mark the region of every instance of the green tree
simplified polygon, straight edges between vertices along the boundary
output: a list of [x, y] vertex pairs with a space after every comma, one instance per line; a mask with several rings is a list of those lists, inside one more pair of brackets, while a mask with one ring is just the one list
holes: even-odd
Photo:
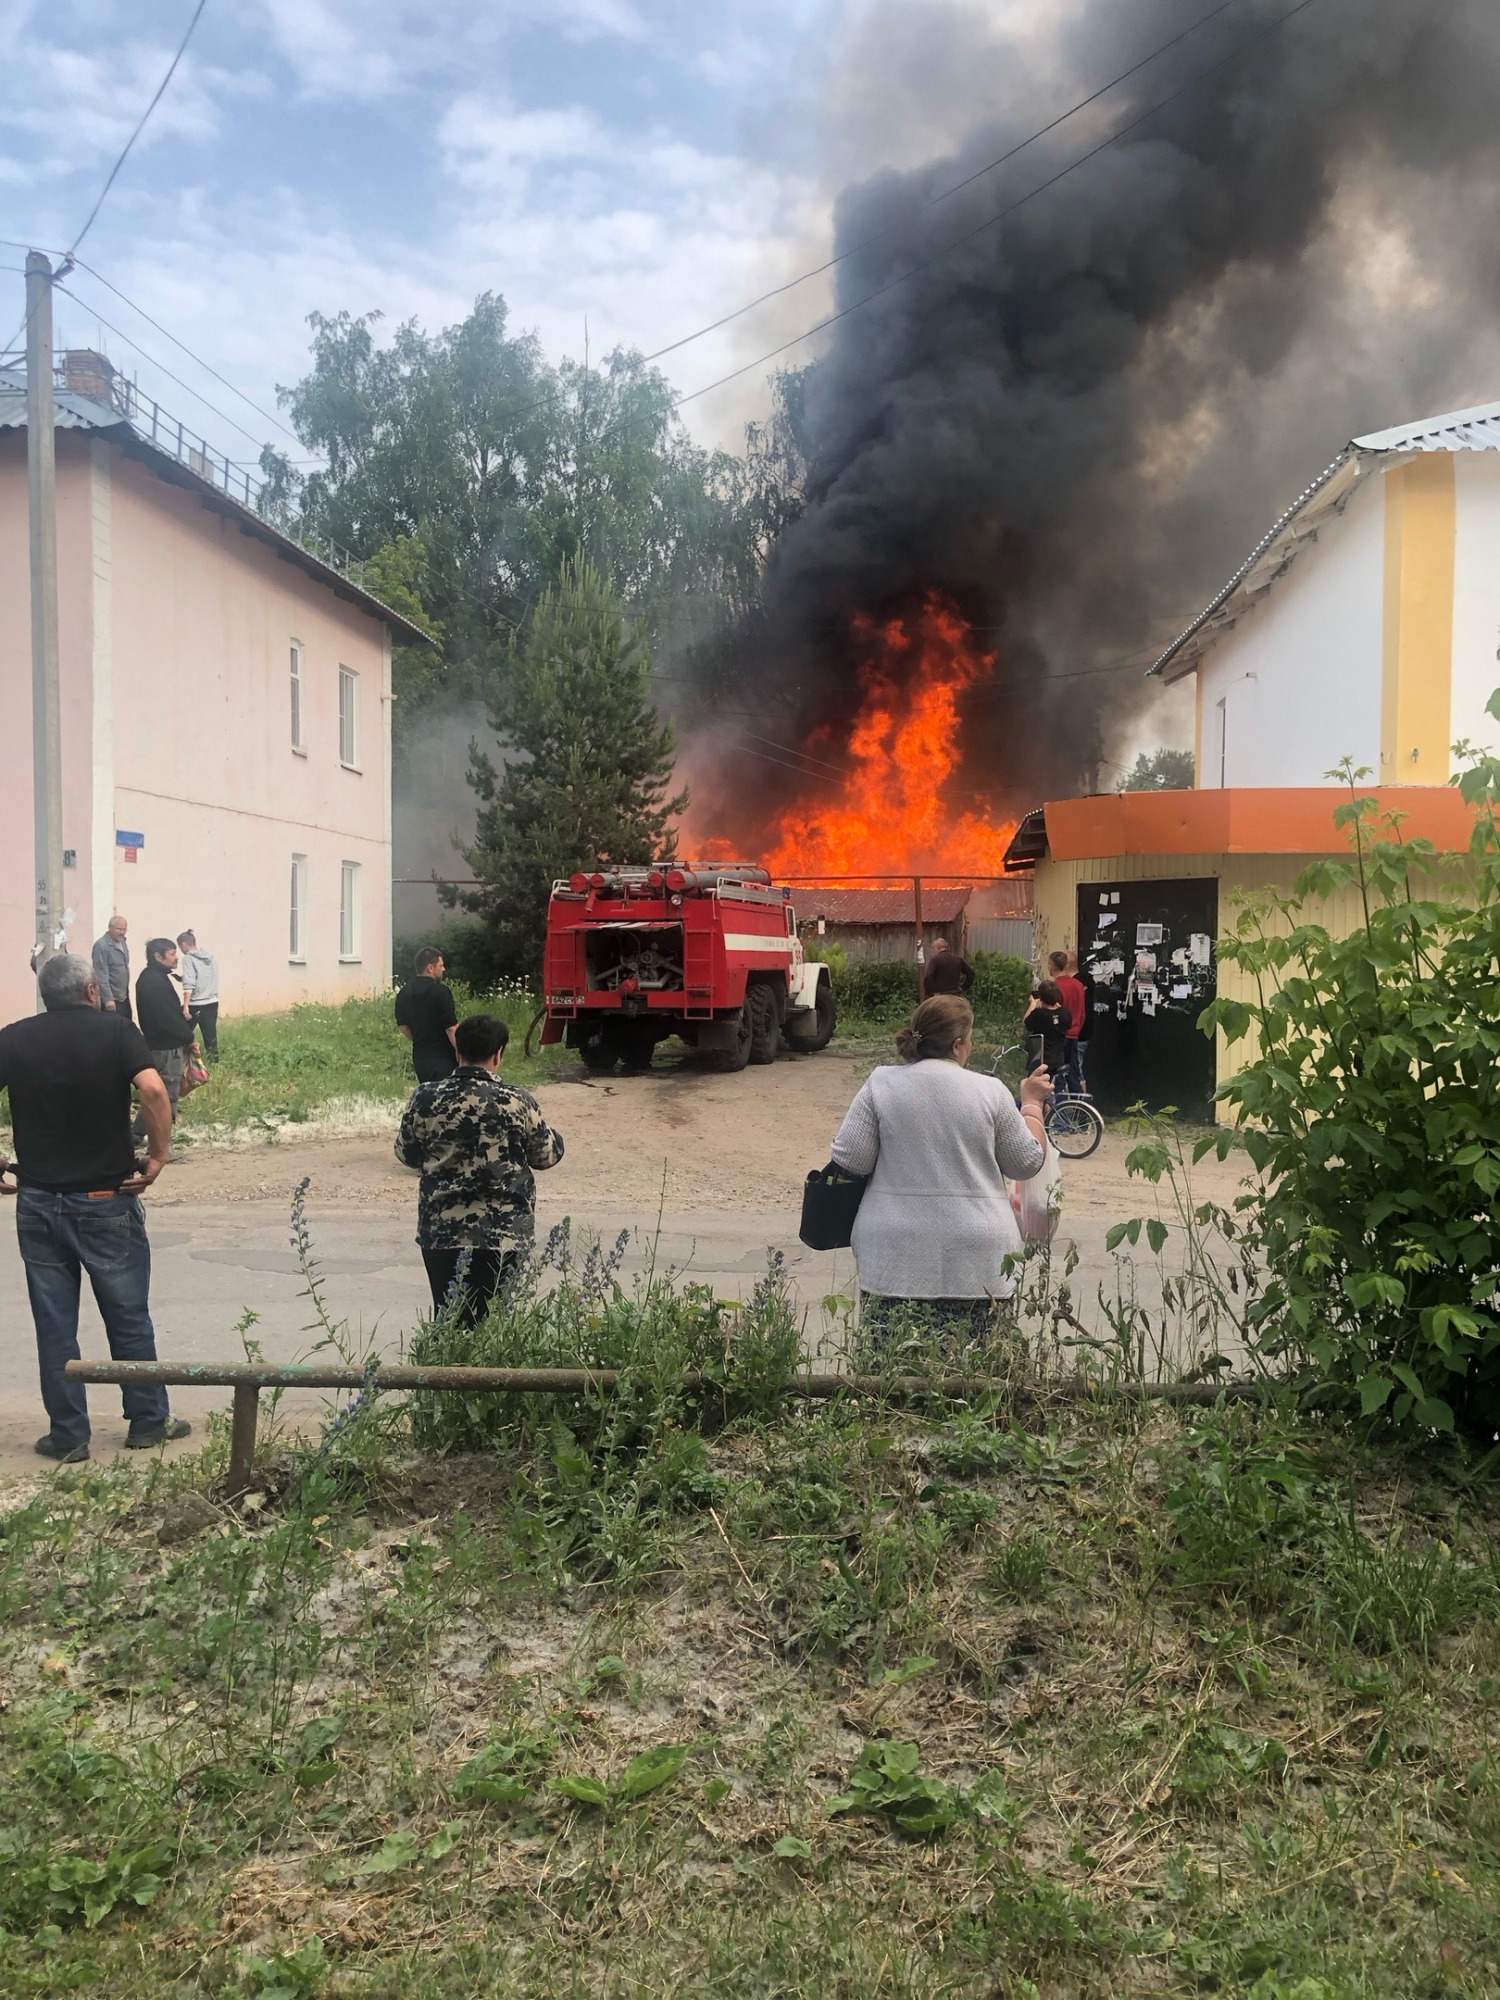
[[432, 336], [408, 322], [383, 347], [377, 340], [378, 315], [311, 315], [313, 367], [299, 383], [278, 392], [300, 438], [327, 459], [326, 467], [303, 478], [284, 457], [263, 457], [268, 483], [262, 505], [281, 524], [313, 532], [369, 562], [386, 550], [420, 547], [420, 579], [407, 578], [441, 647], [411, 660], [404, 723], [430, 700], [492, 693], [541, 594], [584, 552], [617, 592], [628, 618], [655, 644], [682, 651], [753, 601], [767, 544], [794, 502], [780, 489], [799, 475], [783, 441], [756, 434], [747, 460], [697, 448], [677, 420], [672, 387], [633, 352], [615, 351], [596, 367], [548, 363], [534, 334], [511, 334], [504, 299], [485, 293], [465, 320]]
[[1151, 753], [1140, 752], [1132, 769], [1122, 778], [1118, 790], [1123, 791], [1184, 790], [1193, 788], [1195, 776], [1195, 759], [1192, 751], [1165, 748], [1159, 748]]
[[418, 537], [399, 533], [394, 540], [381, 546], [363, 565], [363, 581], [368, 591], [428, 634], [431, 642], [427, 646], [395, 644], [392, 650], [392, 689], [396, 703], [393, 716], [393, 737], [398, 747], [413, 718], [428, 701], [442, 673], [444, 632], [440, 623], [429, 615], [425, 605], [431, 589], [427, 549]]
[[[1261, 1186], [1246, 1210], [1251, 1257], [1266, 1277], [1248, 1316], [1261, 1352], [1286, 1361], [1314, 1401], [1349, 1401], [1413, 1429], [1465, 1429], [1491, 1441], [1500, 1422], [1500, 1074], [1500, 761], [1457, 745], [1470, 761], [1459, 782], [1476, 815], [1469, 855], [1445, 856], [1426, 839], [1403, 839], [1398, 817], [1381, 822], [1375, 799], [1357, 795], [1367, 770], [1340, 769], [1352, 795], [1334, 816], [1353, 838], [1353, 861], [1312, 863], [1289, 898], [1269, 891], [1252, 899], [1219, 949], [1220, 962], [1239, 966], [1256, 999], [1219, 998], [1201, 1017], [1205, 1032], [1254, 1038], [1252, 1057], [1218, 1092], [1233, 1108]], [[1364, 921], [1337, 938], [1306, 909], [1306, 901], [1356, 889]], [[1500, 690], [1488, 710], [1500, 718]]]
[[669, 797], [675, 757], [674, 735], [648, 703], [649, 656], [639, 631], [627, 633], [618, 593], [592, 562], [576, 553], [566, 559], [560, 583], [545, 589], [523, 640], [515, 647], [488, 719], [508, 757], [503, 769], [476, 746], [471, 753], [470, 783], [479, 797], [475, 844], [462, 852], [482, 888], [445, 892], [445, 900], [483, 916], [512, 970], [535, 978], [540, 968], [551, 883], [575, 870], [610, 863], [645, 863], [676, 852], [672, 822], [689, 803], [686, 790]]

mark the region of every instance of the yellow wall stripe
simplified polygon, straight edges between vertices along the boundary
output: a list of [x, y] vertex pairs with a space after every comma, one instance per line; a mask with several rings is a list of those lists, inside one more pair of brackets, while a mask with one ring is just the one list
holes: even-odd
[[1380, 782], [1386, 784], [1443, 783], [1449, 774], [1456, 503], [1453, 456], [1431, 451], [1385, 474], [1384, 627]]

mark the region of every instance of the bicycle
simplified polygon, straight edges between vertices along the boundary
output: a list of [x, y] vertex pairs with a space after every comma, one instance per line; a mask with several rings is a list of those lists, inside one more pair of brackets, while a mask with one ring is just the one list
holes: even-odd
[[[1087, 1159], [1097, 1150], [1105, 1131], [1104, 1119], [1088, 1096], [1055, 1089], [1044, 1118], [1044, 1130], [1060, 1156], [1075, 1160]], [[1021, 1044], [999, 1050], [991, 1067], [991, 1074], [998, 1077], [1001, 1064], [1011, 1054], [1026, 1053]]]

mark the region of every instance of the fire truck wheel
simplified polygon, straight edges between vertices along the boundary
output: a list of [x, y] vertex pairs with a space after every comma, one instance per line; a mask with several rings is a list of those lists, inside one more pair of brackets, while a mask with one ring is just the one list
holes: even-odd
[[832, 1037], [836, 1026], [836, 1004], [831, 985], [827, 979], [821, 979], [817, 989], [814, 1031], [810, 1034], [795, 1034], [788, 1030], [786, 1039], [793, 1050], [800, 1053], [816, 1053], [825, 1048]]
[[711, 1053], [709, 1060], [712, 1068], [722, 1072], [736, 1072], [743, 1069], [750, 1060], [753, 1035], [751, 1012], [748, 1002], [740, 1011], [738, 1018], [736, 1042], [731, 1050]]
[[578, 1051], [589, 1074], [612, 1074], [619, 1060], [620, 1050], [615, 1038], [606, 1030], [595, 1030], [578, 1044]]
[[639, 1072], [649, 1069], [652, 1065], [657, 1037], [647, 1025], [620, 1029], [620, 1051], [626, 1073]]
[[754, 984], [748, 988], [745, 1011], [750, 1023], [750, 1046], [748, 1060], [752, 1065], [765, 1065], [775, 1061], [779, 1040], [779, 1024], [774, 996], [765, 984]]

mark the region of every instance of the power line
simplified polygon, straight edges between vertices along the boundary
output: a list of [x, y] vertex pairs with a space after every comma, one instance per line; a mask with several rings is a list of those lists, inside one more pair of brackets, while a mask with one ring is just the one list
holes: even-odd
[[[1220, 0], [1209, 12], [1044, 125], [984, 165], [923, 203], [920, 212], [934, 208], [993, 172], [1139, 72], [1240, 1]], [[707, 325], [642, 357], [645, 362], [655, 361], [727, 325], [765, 303], [834, 268], [893, 232], [878, 229], [798, 276], [772, 288]]]
[[87, 219], [74, 241], [68, 254], [73, 256], [92, 226], [129, 154], [170, 83], [204, 10], [207, 0], [199, 0], [181, 42], [156, 91], [111, 169], [108, 177]]
[[1214, 62], [1044, 182], [938, 250], [857, 301], [829, 315], [796, 336], [696, 390], [676, 398], [677, 409], [747, 374], [918, 276], [1007, 218], [1130, 134], [1162, 110], [1313, 5], [1316, 0], [1300, 0], [1298, 4]]
[[79, 258], [78, 266], [102, 284], [157, 331], [161, 333], [206, 372], [237, 396], [250, 408], [300, 445], [303, 441], [276, 416], [258, 404], [190, 348], [179, 338], [131, 299], [94, 267]]

